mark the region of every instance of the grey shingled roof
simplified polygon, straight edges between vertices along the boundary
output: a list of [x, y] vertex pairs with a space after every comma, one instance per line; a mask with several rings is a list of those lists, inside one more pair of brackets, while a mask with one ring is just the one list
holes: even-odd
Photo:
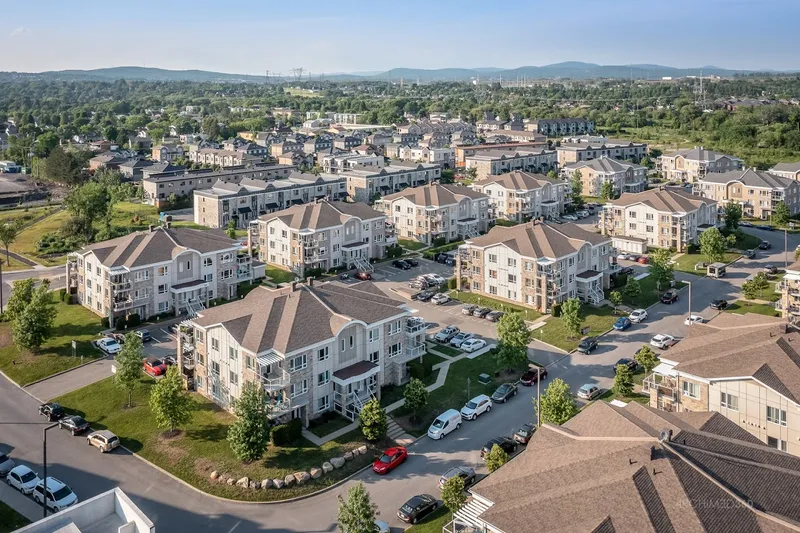
[[619, 198], [607, 202], [613, 205], [625, 207], [639, 203], [645, 204], [661, 212], [691, 212], [696, 210], [702, 205], [715, 205], [716, 201], [696, 195], [673, 189], [652, 189], [637, 193], [623, 193]]
[[383, 201], [392, 201], [403, 198], [408, 199], [417, 206], [423, 207], [430, 206], [438, 207], [452, 205], [456, 204], [465, 197], [473, 199], [483, 199], [489, 197], [483, 193], [478, 192], [466, 186], [452, 185], [429, 184], [424, 186], [408, 188], [402, 191], [382, 197]]
[[775, 165], [772, 170], [787, 172], [800, 172], [800, 162], [793, 162], [791, 163], [779, 163]]
[[598, 172], [613, 173], [625, 172], [629, 168], [646, 168], [641, 166], [621, 161], [605, 156], [601, 156], [600, 158], [568, 164], [565, 168], [572, 170], [578, 170], [582, 168], [589, 167]]
[[363, 220], [370, 220], [386, 216], [363, 203], [353, 203], [321, 201], [317, 203], [297, 205], [274, 213], [262, 216], [258, 219], [265, 221], [272, 220], [278, 218], [291, 228], [295, 230], [328, 228], [341, 225], [353, 217]]
[[747, 186], [759, 188], [786, 188], [796, 181], [788, 178], [777, 176], [764, 171], [759, 171], [752, 169], [747, 169], [743, 171], [739, 170], [721, 173], [709, 173], [701, 179], [701, 183], [709, 183], [726, 184], [734, 181], [738, 181]]
[[563, 181], [551, 178], [541, 174], [524, 172], [516, 170], [508, 173], [490, 176], [475, 183], [475, 185], [483, 187], [493, 183], [497, 183], [507, 189], [516, 190], [529, 190], [538, 189], [547, 184], [555, 185], [564, 183]]
[[664, 154], [671, 158], [679, 155], [684, 157], [684, 159], [697, 161], [710, 162], [716, 161], [724, 157], [733, 159], [733, 157], [729, 155], [719, 153], [699, 147], [695, 147], [691, 149], [682, 150], [669, 154]]
[[555, 259], [575, 253], [586, 243], [595, 245], [607, 242], [611, 243], [611, 238], [585, 230], [577, 225], [568, 223], [556, 226], [548, 224], [536, 224], [528, 223], [510, 227], [495, 226], [486, 234], [468, 241], [471, 245], [482, 248], [498, 244], [507, 246], [523, 256], [536, 259], [543, 258]]

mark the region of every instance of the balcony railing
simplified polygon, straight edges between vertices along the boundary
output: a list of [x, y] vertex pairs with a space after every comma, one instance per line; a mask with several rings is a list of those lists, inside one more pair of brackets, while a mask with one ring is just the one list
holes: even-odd
[[411, 321], [409, 320], [406, 324], [406, 333], [413, 334], [417, 333], [426, 329], [426, 324], [424, 320], [417, 320]]
[[113, 307], [114, 311], [120, 311], [129, 309], [133, 307], [133, 300], [125, 300], [121, 301], [113, 301]]
[[285, 393], [281, 399], [268, 398], [266, 403], [268, 407], [268, 411], [267, 418], [273, 418], [278, 417], [288, 413], [292, 410], [292, 405], [291, 398]]
[[282, 369], [280, 369], [268, 374], [261, 374], [261, 380], [264, 390], [271, 392], [282, 390], [290, 384], [290, 376], [288, 372]]
[[405, 348], [405, 352], [406, 356], [413, 358], [419, 357], [423, 355], [426, 351], [426, 347], [424, 343], [416, 345], [407, 344]]
[[115, 294], [131, 290], [132, 286], [132, 282], [130, 280], [126, 280], [121, 282], [111, 283], [112, 289]]
[[652, 390], [656, 390], [659, 396], [665, 396], [672, 399], [674, 401], [678, 401], [678, 388], [677, 381], [675, 378], [654, 373], [643, 379], [642, 391], [648, 393]]

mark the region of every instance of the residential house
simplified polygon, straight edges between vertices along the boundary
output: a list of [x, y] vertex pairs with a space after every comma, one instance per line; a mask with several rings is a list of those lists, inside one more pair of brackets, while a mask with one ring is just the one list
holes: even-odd
[[89, 143], [89, 147], [92, 152], [99, 153], [103, 153], [112, 150], [112, 142], [108, 140], [103, 139]]
[[186, 167], [179, 165], [174, 165], [168, 162], [156, 162], [149, 160], [136, 158], [126, 160], [124, 163], [120, 164], [118, 169], [124, 178], [130, 180], [137, 181], [155, 174], [184, 171]]
[[657, 168], [665, 180], [694, 183], [709, 173], [720, 172], [727, 172], [742, 169], [744, 163], [741, 159], [728, 155], [722, 154], [699, 147], [688, 150], [683, 150], [670, 154], [664, 154], [657, 159]]
[[644, 191], [647, 184], [647, 167], [617, 160], [606, 156], [602, 156], [596, 159], [571, 163], [561, 168], [561, 177], [568, 180], [574, 177], [575, 172], [579, 172], [582, 185], [582, 194], [597, 197], [602, 196], [602, 188], [605, 183], [611, 183], [615, 196], [624, 193], [635, 193]]
[[474, 155], [465, 157], [465, 167], [468, 171], [471, 167], [476, 169], [476, 179], [480, 180], [495, 175], [516, 170], [545, 174], [557, 168], [557, 155], [555, 150], [535, 149], [519, 149], [513, 152], [502, 149], [497, 151], [482, 150]]
[[422, 139], [419, 145], [429, 148], [442, 148], [449, 145], [451, 137], [450, 134], [442, 131], [433, 131], [424, 134]]
[[800, 162], [796, 162], [792, 163], [779, 163], [777, 164], [769, 170], [770, 173], [778, 176], [787, 178], [795, 180], [800, 180]]
[[335, 174], [358, 168], [367, 169], [379, 169], [385, 167], [385, 160], [383, 156], [374, 154], [372, 155], [364, 155], [353, 153], [342, 153], [340, 154], [334, 154], [326, 155], [321, 158], [321, 164], [323, 172]]
[[766, 220], [770, 219], [776, 206], [783, 201], [788, 208], [791, 216], [800, 213], [800, 183], [792, 178], [779, 176], [766, 172], [753, 169], [735, 171], [708, 173], [693, 184], [693, 192], [716, 201], [721, 207], [729, 203], [734, 203], [740, 205], [745, 216]]
[[138, 152], [148, 152], [152, 150], [153, 142], [149, 137], [145, 136], [128, 136], [128, 147], [132, 150]]
[[223, 168], [257, 163], [262, 162], [262, 158], [235, 151], [205, 148], [194, 151], [189, 151], [188, 158], [192, 163], [217, 166]]
[[550, 136], [576, 135], [579, 134], [592, 133], [595, 128], [595, 123], [590, 120], [578, 118], [566, 118], [562, 119], [534, 119], [527, 122], [526, 127], [529, 130], [543, 135]]
[[604, 143], [590, 143], [586, 142], [574, 143], [562, 143], [556, 147], [558, 154], [558, 164], [563, 167], [570, 164], [605, 157], [620, 160], [628, 160], [638, 163], [641, 159], [647, 155], [647, 145], [644, 143], [638, 143], [622, 141], [611, 141]]
[[393, 135], [393, 142], [395, 143], [408, 145], [411, 144], [415, 144], [421, 139], [421, 135], [412, 133], [396, 132]]
[[393, 136], [391, 132], [384, 132], [378, 131], [367, 137], [367, 142], [373, 145], [378, 146], [382, 146], [393, 141]]
[[315, 159], [314, 154], [307, 154], [301, 151], [296, 152], [288, 152], [281, 155], [276, 158], [278, 164], [285, 165], [291, 165], [296, 167], [299, 169], [311, 169], [315, 164]]
[[314, 154], [321, 151], [330, 149], [333, 145], [331, 138], [327, 136], [320, 136], [322, 135], [312, 137], [306, 140], [303, 145], [303, 152], [310, 154]]
[[179, 144], [160, 144], [153, 147], [151, 156], [154, 161], [165, 162], [172, 162], [179, 159], [183, 159], [185, 156], [185, 150], [183, 146]]
[[535, 142], [539, 144], [543, 147], [547, 146], [546, 136], [534, 132], [523, 130], [515, 130], [503, 129], [487, 134], [486, 137], [486, 142], [491, 143], [508, 144], [514, 142]]
[[250, 142], [245, 142], [239, 144], [235, 149], [237, 152], [262, 159], [269, 156], [269, 148]]
[[522, 115], [516, 113], [512, 113], [510, 120], [503, 124], [501, 128], [505, 131], [522, 131], [525, 129], [525, 125], [523, 121]]
[[487, 132], [501, 130], [508, 121], [502, 119], [498, 116], [496, 116], [493, 114], [488, 112], [484, 114], [484, 118], [480, 120], [476, 121], [476, 127], [479, 132]]
[[519, 171], [492, 176], [472, 183], [472, 189], [487, 195], [490, 207], [490, 218], [524, 222], [541, 217], [548, 219], [556, 218], [564, 212], [564, 208], [569, 192], [569, 184], [561, 180], [549, 178], [541, 174], [535, 174]]
[[547, 142], [533, 142], [508, 143], [504, 144], [469, 144], [461, 146], [455, 146], [455, 156], [456, 166], [462, 168], [466, 167], [466, 158], [475, 155], [479, 155], [483, 152], [492, 151], [503, 151], [514, 152], [524, 150], [537, 150], [547, 148]]
[[353, 135], [345, 135], [341, 136], [333, 137], [333, 146], [338, 149], [343, 150], [349, 150], [353, 148], [362, 144], [362, 140], [360, 137]]
[[390, 165], [374, 170], [359, 168], [343, 172], [339, 174], [347, 179], [347, 190], [350, 200], [369, 203], [376, 197], [402, 190], [407, 187], [419, 186], [437, 180], [441, 177], [441, 166], [434, 164], [393, 161]]
[[459, 249], [456, 271], [462, 274], [456, 278], [460, 289], [530, 307], [545, 314], [551, 312], [554, 305], [576, 297], [587, 303], [597, 305], [604, 299], [603, 290], [608, 287], [614, 255], [611, 239], [570, 223], [555, 225], [534, 221], [510, 227], [495, 226], [485, 235], [468, 239]]
[[122, 164], [126, 163], [128, 159], [112, 152], [107, 152], [91, 158], [89, 161], [89, 170], [94, 172], [101, 169], [114, 170], [119, 169]]

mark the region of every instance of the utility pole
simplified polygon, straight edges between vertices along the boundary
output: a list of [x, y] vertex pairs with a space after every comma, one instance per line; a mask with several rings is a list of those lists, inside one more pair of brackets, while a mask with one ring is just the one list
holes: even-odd
[[44, 477], [43, 484], [44, 482], [42, 500], [43, 514], [43, 518], [47, 518], [47, 493], [48, 489], [47, 485], [48, 481], [47, 470], [47, 431], [56, 427], [58, 427], [58, 423], [53, 423], [43, 428], [43, 473]]
[[[787, 234], [787, 230], [788, 229], [784, 228], [784, 256], [785, 268], [788, 267], [788, 251]], [[0, 283], [2, 280], [1, 271], [0, 273]], [[0, 299], [1, 297], [1, 292], [0, 294]]]
[[689, 322], [691, 325], [691, 318], [690, 320], [691, 314], [691, 306], [692, 286], [692, 282], [686, 282], [689, 284], [688, 299], [688, 312]]
[[537, 365], [537, 429], [541, 427], [541, 419], [540, 415], [541, 407], [540, 403], [541, 399], [540, 394], [541, 369], [541, 367]]

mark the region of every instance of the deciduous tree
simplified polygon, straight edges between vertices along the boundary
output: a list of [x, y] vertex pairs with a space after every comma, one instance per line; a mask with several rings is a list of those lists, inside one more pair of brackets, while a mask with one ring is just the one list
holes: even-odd
[[674, 269], [671, 260], [671, 255], [669, 250], [661, 248], [656, 250], [650, 254], [649, 259], [648, 270], [650, 274], [656, 281], [658, 290], [661, 290], [662, 286], [667, 284], [674, 279]]
[[539, 416], [542, 423], [548, 423], [561, 425], [575, 415], [578, 411], [574, 398], [570, 391], [569, 385], [560, 378], [555, 378], [547, 387], [541, 397], [540, 406], [537, 403], [536, 399], [533, 400], [535, 410], [540, 411]]
[[739, 226], [742, 216], [742, 208], [740, 204], [732, 202], [728, 202], [724, 207], [725, 227], [730, 231], [736, 230]]
[[168, 428], [170, 434], [174, 434], [177, 428], [189, 422], [192, 417], [191, 405], [193, 400], [183, 391], [182, 379], [177, 366], [169, 366], [165, 376], [156, 382], [152, 389], [150, 396], [150, 407], [154, 414], [157, 427]]
[[5, 315], [12, 321], [19, 316], [31, 300], [35, 284], [34, 278], [27, 278], [14, 282], [12, 291], [6, 304]]
[[726, 243], [720, 231], [715, 227], [703, 231], [700, 237], [700, 249], [702, 254], [706, 257], [707, 261], [711, 263], [720, 261], [724, 258], [724, 254], [726, 249]]
[[528, 345], [531, 341], [531, 333], [524, 321], [520, 313], [506, 313], [500, 319], [497, 330], [499, 344], [495, 353], [495, 357], [499, 367], [512, 368], [527, 361], [528, 357]]
[[569, 334], [573, 337], [578, 337], [581, 333], [583, 320], [581, 314], [581, 301], [577, 298], [570, 298], [562, 304], [561, 311], [561, 318]]
[[580, 170], [575, 170], [572, 176], [570, 186], [570, 193], [569, 193], [572, 205], [575, 209], [581, 209], [585, 203], [582, 195], [583, 190], [582, 179], [581, 181], [582, 175]]
[[772, 214], [772, 221], [777, 225], [782, 227], [787, 226], [790, 218], [790, 212], [788, 207], [784, 201], [780, 201], [774, 206]]
[[509, 461], [509, 455], [501, 447], [496, 444], [494, 444], [489, 452], [486, 454], [484, 458], [486, 466], [490, 473], [494, 472]]
[[23, 310], [13, 318], [12, 331], [14, 342], [19, 349], [26, 349], [35, 351], [50, 337], [56, 313], [49, 291], [49, 280], [44, 280], [32, 292], [30, 301], [25, 305]]
[[416, 378], [411, 378], [409, 382], [405, 387], [403, 393], [406, 408], [412, 410], [412, 420], [416, 421], [418, 418], [417, 414], [419, 410], [424, 408], [428, 402], [428, 393], [423, 382]]
[[441, 494], [444, 505], [454, 514], [466, 504], [467, 497], [465, 493], [465, 484], [464, 479], [460, 476], [453, 476], [445, 481], [443, 485]]
[[616, 314], [618, 306], [622, 303], [622, 294], [618, 291], [611, 291], [609, 295], [609, 299], [612, 304], [614, 308], [614, 313]]
[[618, 364], [616, 367], [616, 373], [615, 373], [613, 389], [616, 394], [622, 396], [630, 396], [633, 392], [633, 375], [629, 367], [623, 364]]
[[658, 365], [659, 361], [658, 357], [655, 352], [651, 349], [649, 345], [643, 345], [636, 353], [634, 357], [635, 361], [644, 369], [646, 374], [649, 374]]
[[640, 282], [632, 277], [629, 277], [626, 284], [623, 289], [624, 296], [632, 303], [635, 303], [636, 299], [640, 296], [642, 291]]
[[230, 221], [229, 221], [227, 225], [226, 232], [227, 236], [231, 239], [235, 239], [236, 237], [236, 221], [232, 220]]
[[769, 280], [764, 272], [759, 272], [751, 279], [743, 283], [742, 287], [742, 291], [745, 297], [750, 300], [755, 299], [762, 295], [763, 291], [769, 287]]
[[227, 438], [233, 453], [240, 461], [255, 461], [261, 458], [269, 445], [270, 429], [268, 418], [268, 411], [264, 390], [248, 380], [244, 385], [240, 395], [234, 405], [234, 412], [236, 419], [229, 429]]
[[375, 519], [378, 514], [377, 505], [372, 502], [370, 497], [363, 484], [360, 482], [348, 490], [347, 499], [344, 499], [340, 494], [337, 514], [339, 530], [343, 533], [370, 533], [374, 531]]
[[613, 199], [614, 195], [614, 190], [612, 182], [606, 181], [601, 185], [600, 197], [605, 200]]
[[387, 429], [387, 416], [385, 411], [380, 405], [378, 399], [372, 399], [363, 406], [359, 414], [360, 426], [363, 434], [367, 440], [374, 441], [379, 439], [386, 435]]
[[142, 376], [142, 363], [143, 355], [141, 339], [135, 333], [127, 333], [120, 351], [115, 357], [115, 362], [116, 370], [113, 377], [115, 385], [128, 393], [128, 407], [132, 407], [132, 393]]

